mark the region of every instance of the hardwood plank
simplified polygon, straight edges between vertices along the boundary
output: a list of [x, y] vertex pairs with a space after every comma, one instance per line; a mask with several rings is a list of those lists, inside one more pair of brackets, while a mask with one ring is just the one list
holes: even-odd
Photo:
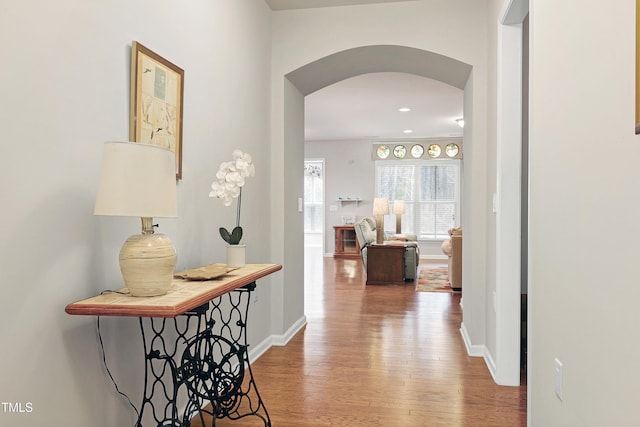
[[[495, 384], [483, 360], [467, 356], [459, 330], [462, 317], [459, 294], [437, 293], [415, 293], [413, 284], [365, 287], [365, 275], [360, 261], [319, 257], [311, 262], [322, 263], [322, 267], [307, 265], [307, 271], [323, 272], [305, 279], [307, 326], [284, 347], [273, 347], [252, 364], [256, 383], [275, 427], [445, 426], [526, 427], [526, 384], [519, 387], [502, 387]], [[259, 419], [250, 417], [239, 421], [217, 420], [215, 426], [262, 426]], [[203, 425], [194, 420], [192, 427]], [[212, 426], [210, 418], [205, 425]]]

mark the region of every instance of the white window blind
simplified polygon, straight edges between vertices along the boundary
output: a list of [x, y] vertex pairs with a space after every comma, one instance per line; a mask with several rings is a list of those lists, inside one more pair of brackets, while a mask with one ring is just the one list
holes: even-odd
[[[448, 230], [456, 225], [459, 214], [460, 182], [460, 162], [456, 160], [439, 161], [435, 160], [420, 161], [376, 162], [376, 186], [378, 197], [385, 197], [391, 200], [405, 200], [405, 213], [402, 218], [402, 232], [416, 234], [420, 240], [428, 240], [443, 239], [448, 237]], [[395, 229], [395, 215], [389, 215], [385, 220], [385, 231], [393, 233]]]

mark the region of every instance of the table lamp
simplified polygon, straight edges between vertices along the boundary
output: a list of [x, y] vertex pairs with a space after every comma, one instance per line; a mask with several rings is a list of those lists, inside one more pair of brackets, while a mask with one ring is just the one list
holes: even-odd
[[396, 234], [401, 234], [401, 218], [402, 216], [405, 212], [405, 206], [404, 201], [400, 200], [394, 200], [393, 204], [392, 213], [396, 215]]
[[389, 204], [387, 198], [374, 198], [373, 207], [373, 214], [376, 219], [376, 244], [382, 244], [384, 239], [384, 223], [383, 219], [384, 215], [389, 214]]
[[142, 218], [142, 234], [130, 236], [122, 247], [119, 255], [120, 267], [126, 285], [132, 296], [154, 296], [166, 294], [171, 286], [177, 258], [175, 249], [170, 239], [166, 235], [154, 233], [153, 217], [177, 217], [177, 195], [175, 177], [175, 153], [170, 150], [146, 144], [129, 142], [105, 142], [100, 178], [95, 202], [94, 215], [132, 216]]

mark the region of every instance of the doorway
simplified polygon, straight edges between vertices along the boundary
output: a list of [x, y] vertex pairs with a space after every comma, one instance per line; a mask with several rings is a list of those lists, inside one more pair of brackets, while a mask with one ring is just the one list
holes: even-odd
[[324, 215], [325, 205], [324, 201], [325, 169], [323, 159], [305, 159], [304, 164], [304, 242], [305, 248], [315, 251], [317, 247], [324, 254]]

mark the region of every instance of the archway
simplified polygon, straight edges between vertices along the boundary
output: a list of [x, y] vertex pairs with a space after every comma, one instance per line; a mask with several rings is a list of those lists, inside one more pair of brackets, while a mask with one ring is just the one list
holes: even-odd
[[[272, 294], [274, 331], [282, 331], [284, 337], [295, 332], [304, 325], [304, 264], [302, 215], [291, 207], [301, 205], [303, 167], [293, 167], [304, 163], [304, 97], [322, 88], [350, 77], [373, 72], [404, 72], [440, 81], [464, 90], [465, 144], [465, 169], [462, 220], [465, 230], [463, 277], [471, 285], [466, 288], [464, 318], [461, 330], [470, 355], [485, 356], [485, 317], [486, 225], [486, 214], [482, 207], [486, 205], [486, 162], [485, 141], [481, 139], [474, 144], [474, 136], [481, 138], [485, 128], [486, 106], [479, 102], [474, 103], [474, 94], [480, 94], [480, 99], [487, 94], [484, 85], [474, 85], [473, 66], [440, 54], [406, 46], [376, 45], [352, 48], [332, 54], [307, 64], [284, 75], [282, 87], [282, 106], [277, 94], [274, 109], [274, 194], [272, 226], [274, 234], [283, 236], [282, 241], [272, 242], [274, 257], [285, 265], [283, 282], [273, 287]], [[477, 128], [474, 132], [474, 111], [479, 118]]]

